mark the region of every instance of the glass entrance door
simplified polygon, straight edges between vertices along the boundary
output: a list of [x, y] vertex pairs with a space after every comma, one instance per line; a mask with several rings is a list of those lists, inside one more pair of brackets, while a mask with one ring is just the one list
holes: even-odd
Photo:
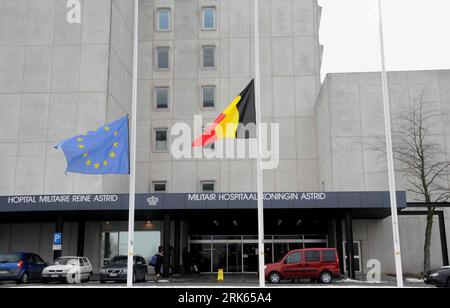
[[244, 243], [243, 246], [243, 264], [244, 272], [257, 272], [258, 270], [258, 244], [256, 243]]
[[[256, 236], [211, 236], [200, 235], [189, 237], [189, 252], [193, 259], [194, 263], [202, 273], [212, 273], [222, 269], [226, 272], [231, 273], [254, 273], [258, 271], [258, 244]], [[321, 235], [314, 236], [308, 235], [294, 235], [272, 236], [265, 236], [264, 245], [265, 264], [267, 264], [279, 261], [289, 250], [299, 249], [309, 247], [327, 247], [328, 244], [327, 235]]]
[[227, 243], [228, 263], [228, 267], [227, 272], [242, 272], [242, 247], [241, 243], [229, 243], [228, 245]]

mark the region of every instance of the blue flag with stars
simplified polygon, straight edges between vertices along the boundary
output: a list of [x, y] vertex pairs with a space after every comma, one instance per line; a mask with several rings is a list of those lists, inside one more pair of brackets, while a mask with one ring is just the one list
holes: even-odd
[[60, 142], [55, 148], [62, 148], [67, 161], [67, 167], [66, 172], [89, 174], [129, 174], [129, 168], [128, 115], [113, 122], [93, 130]]

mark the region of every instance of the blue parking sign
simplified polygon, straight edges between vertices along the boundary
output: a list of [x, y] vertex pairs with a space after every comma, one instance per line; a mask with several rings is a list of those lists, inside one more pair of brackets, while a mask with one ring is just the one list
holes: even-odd
[[53, 244], [56, 245], [61, 245], [62, 243], [62, 234], [60, 233], [54, 233], [54, 239]]

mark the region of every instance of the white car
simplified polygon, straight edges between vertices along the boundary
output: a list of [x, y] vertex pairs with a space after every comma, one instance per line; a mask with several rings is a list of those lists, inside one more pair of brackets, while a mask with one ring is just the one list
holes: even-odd
[[53, 281], [68, 283], [80, 283], [83, 281], [89, 281], [91, 277], [92, 273], [92, 266], [90, 262], [87, 258], [83, 257], [73, 257], [70, 256], [66, 257], [61, 257], [56, 259], [53, 264], [45, 268], [42, 273], [42, 282], [47, 283]]

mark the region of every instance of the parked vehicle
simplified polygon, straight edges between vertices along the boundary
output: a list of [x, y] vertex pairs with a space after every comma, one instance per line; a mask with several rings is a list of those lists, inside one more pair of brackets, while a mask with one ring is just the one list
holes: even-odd
[[450, 266], [445, 266], [438, 269], [427, 272], [427, 273], [424, 278], [424, 282], [427, 284], [431, 284], [440, 287], [450, 288]]
[[[127, 256], [116, 256], [110, 260], [101, 268], [100, 273], [100, 282], [104, 283], [108, 281], [118, 281], [125, 282], [127, 279]], [[140, 256], [134, 256], [133, 275], [133, 282], [142, 281], [146, 281], [146, 277], [148, 272], [147, 264], [144, 258]]]
[[69, 256], [58, 258], [49, 266], [44, 269], [42, 273], [42, 281], [46, 283], [54, 281], [68, 283], [77, 283], [90, 280], [92, 273], [92, 266], [90, 262], [87, 258], [83, 257], [74, 257]]
[[32, 253], [26, 253], [23, 252], [19, 253], [4, 254], [0, 255], [0, 281], [7, 281], [9, 280], [14, 281], [19, 284], [24, 284], [30, 281], [41, 280], [41, 274], [44, 268], [48, 266], [48, 264], [41, 257], [36, 254]]
[[330, 248], [310, 248], [306, 249], [301, 249], [288, 252], [279, 262], [266, 265], [265, 268], [265, 278], [271, 283], [278, 283], [284, 279], [307, 279], [316, 280], [322, 283], [328, 284], [332, 282], [334, 278], [340, 277], [339, 260], [336, 249]]

